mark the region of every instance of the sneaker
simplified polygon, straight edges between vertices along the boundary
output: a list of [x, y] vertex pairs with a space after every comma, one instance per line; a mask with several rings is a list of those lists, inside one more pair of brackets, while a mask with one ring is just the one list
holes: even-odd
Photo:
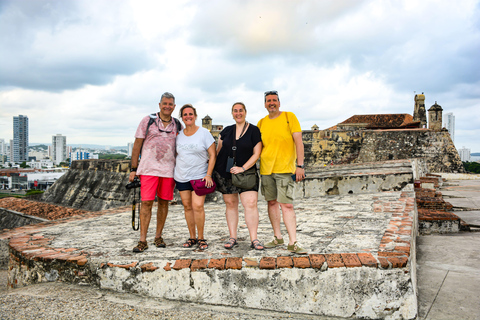
[[298, 254], [307, 254], [307, 250], [304, 249], [299, 246], [298, 242], [294, 242], [294, 244], [292, 245], [288, 245], [287, 248], [290, 252]]
[[155, 238], [154, 243], [157, 248], [165, 248], [166, 246], [166, 245], [162, 237], [158, 237], [160, 238]]
[[148, 250], [148, 245], [146, 241], [145, 242], [143, 241], [139, 241], [136, 247], [133, 248], [133, 252], [138, 253], [140, 253], [146, 250], [147, 248]]
[[283, 245], [284, 243], [284, 239], [278, 239], [275, 235], [274, 238], [271, 242], [266, 243], [264, 246], [266, 248], [273, 248], [277, 246]]

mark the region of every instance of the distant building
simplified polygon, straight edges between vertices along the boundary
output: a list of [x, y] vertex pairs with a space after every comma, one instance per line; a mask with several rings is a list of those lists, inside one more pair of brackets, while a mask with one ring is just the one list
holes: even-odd
[[202, 127], [207, 129], [212, 135], [215, 139], [216, 141], [218, 137], [220, 132], [223, 130], [223, 125], [216, 125], [212, 124], [212, 118], [207, 115], [202, 119]]
[[3, 157], [6, 156], [6, 146], [5, 141], [4, 139], [0, 139], [0, 163], [2, 164], [7, 160]]
[[443, 119], [443, 127], [447, 129], [449, 133], [453, 143], [455, 142], [455, 117], [453, 113], [449, 112], [450, 113], [445, 113]]
[[128, 157], [131, 157], [132, 155], [133, 147], [134, 143], [131, 142], [127, 144], [128, 152]]
[[471, 150], [464, 147], [460, 148], [462, 149], [458, 149], [458, 152], [462, 162], [471, 162]]
[[52, 161], [57, 165], [58, 165], [66, 160], [68, 156], [67, 153], [66, 138], [67, 137], [60, 134], [56, 134], [58, 135], [52, 136], [52, 149], [51, 147], [52, 155]]
[[442, 128], [442, 114], [443, 110], [441, 106], [437, 104], [435, 100], [435, 104], [431, 106], [429, 110], [428, 111], [428, 128], [431, 130], [436, 131], [440, 131]]
[[427, 126], [427, 122], [425, 104], [425, 96], [422, 91], [422, 94], [416, 94], [414, 98], [415, 106], [414, 105], [413, 121], [419, 121], [420, 123], [420, 128], [426, 128]]
[[13, 116], [13, 157], [12, 161], [19, 163], [19, 162], [28, 161], [29, 130], [28, 132], [28, 117], [23, 115]]
[[89, 152], [78, 150], [80, 151], [72, 152], [70, 154], [70, 165], [72, 161], [80, 160], [97, 159], [98, 159], [98, 154], [94, 154]]

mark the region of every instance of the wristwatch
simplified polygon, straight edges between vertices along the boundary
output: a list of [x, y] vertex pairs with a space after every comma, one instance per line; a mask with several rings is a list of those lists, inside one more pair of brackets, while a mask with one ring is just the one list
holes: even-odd
[[304, 165], [296, 165], [297, 168], [301, 168], [304, 169]]
[[136, 172], [137, 170], [136, 166], [135, 168], [131, 168], [130, 171], [131, 172]]

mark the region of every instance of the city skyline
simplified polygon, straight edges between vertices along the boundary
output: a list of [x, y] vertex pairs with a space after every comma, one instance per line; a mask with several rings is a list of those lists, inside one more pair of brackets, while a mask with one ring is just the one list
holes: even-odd
[[8, 141], [12, 138], [11, 116], [26, 113], [30, 119], [30, 141], [36, 143], [48, 142], [55, 133], [62, 132], [72, 144], [124, 145], [133, 141], [136, 128], [143, 117], [158, 110], [158, 99], [166, 90], [176, 95], [175, 117], [183, 104], [190, 103], [196, 106], [199, 120], [208, 114], [217, 124], [228, 125], [233, 123], [229, 108], [235, 101], [243, 101], [247, 107], [247, 121], [254, 124], [266, 115], [263, 103], [263, 92], [270, 90], [279, 90], [282, 110], [295, 112], [304, 131], [315, 124], [321, 129], [326, 129], [354, 115], [405, 113], [413, 114], [415, 93], [424, 92], [426, 110], [436, 102], [447, 112], [455, 115], [455, 145], [468, 147], [473, 152], [480, 152], [480, 114], [480, 96], [478, 92], [480, 61], [477, 56], [480, 49], [480, 1], [356, 1], [348, 0], [329, 2], [307, 0], [291, 1], [190, 1], [116, 1], [114, 6], [108, 1], [21, 1], [5, 0], [0, 7], [0, 52], [3, 58], [0, 64], [0, 137]]

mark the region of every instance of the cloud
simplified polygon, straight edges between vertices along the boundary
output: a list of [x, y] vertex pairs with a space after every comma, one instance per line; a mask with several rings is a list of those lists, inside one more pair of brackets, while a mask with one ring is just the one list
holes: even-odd
[[0, 64], [0, 87], [19, 87], [38, 90], [55, 91], [80, 88], [85, 85], [102, 85], [111, 82], [114, 77], [120, 75], [127, 75], [153, 67], [155, 62], [145, 45], [128, 13], [128, 6], [116, 6], [106, 2], [88, 1], [6, 1], [1, 8], [0, 17], [0, 53], [3, 60], [9, 62]]

